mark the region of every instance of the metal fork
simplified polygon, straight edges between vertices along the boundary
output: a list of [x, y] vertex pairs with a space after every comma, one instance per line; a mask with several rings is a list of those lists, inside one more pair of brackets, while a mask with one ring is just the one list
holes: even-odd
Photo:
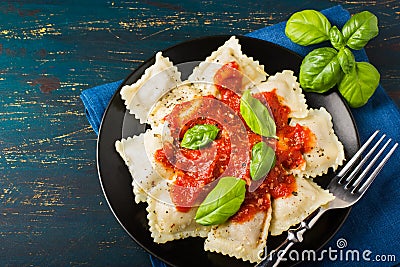
[[[354, 204], [362, 197], [378, 174], [386, 163], [397, 147], [398, 143], [394, 144], [389, 151], [381, 160], [377, 166], [372, 170], [375, 164], [385, 151], [392, 140], [390, 139], [384, 144], [360, 174], [359, 173], [364, 165], [385, 138], [385, 134], [374, 144], [370, 150], [360, 162], [356, 164], [362, 153], [367, 149], [378, 134], [379, 130], [377, 130], [372, 135], [343, 168], [331, 181], [327, 188], [336, 198], [326, 205], [319, 208], [308, 216], [297, 228], [288, 230], [288, 237], [282, 244], [263, 259], [256, 267], [266, 267], [277, 266], [289, 250], [295, 243], [302, 242], [304, 232], [312, 227], [322, 215], [328, 210], [339, 208], [345, 208]], [[346, 174], [354, 167], [353, 171], [348, 175]]]

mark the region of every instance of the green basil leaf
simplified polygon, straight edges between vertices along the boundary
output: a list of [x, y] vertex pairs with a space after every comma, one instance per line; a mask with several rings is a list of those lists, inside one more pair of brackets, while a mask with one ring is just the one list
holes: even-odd
[[202, 225], [213, 225], [220, 224], [224, 222], [238, 211], [241, 205], [244, 200], [246, 191], [246, 182], [241, 179], [233, 177], [222, 177], [219, 181], [213, 190], [212, 189], [203, 202], [202, 202], [197, 211], [195, 217], [196, 222]]
[[353, 53], [346, 47], [339, 50], [337, 57], [340, 65], [344, 73], [346, 74], [350, 73], [355, 65], [355, 59]]
[[340, 92], [347, 101], [351, 107], [355, 108], [360, 107], [367, 103], [368, 99], [372, 96], [379, 84], [380, 77], [379, 73], [375, 67], [369, 63], [365, 62], [356, 62], [355, 66], [351, 72], [345, 75], [341, 81], [338, 85], [338, 88]]
[[363, 11], [352, 16], [346, 23], [342, 29], [342, 31], [346, 45], [352, 49], [358, 50], [362, 48], [366, 45], [368, 41], [377, 36], [379, 31], [378, 26], [378, 21], [377, 17], [373, 14], [367, 11]]
[[243, 94], [241, 98], [240, 105], [240, 112], [243, 118], [252, 131], [260, 135], [267, 137], [275, 137], [276, 133], [276, 126], [274, 120], [271, 116], [269, 111], [266, 106], [263, 105], [259, 100], [251, 96], [250, 90], [246, 90]]
[[333, 47], [339, 50], [345, 46], [344, 38], [342, 33], [340, 31], [336, 26], [334, 26], [330, 29], [329, 33], [330, 41]]
[[267, 175], [270, 170], [275, 164], [275, 153], [273, 149], [264, 142], [261, 141], [254, 145], [252, 149], [252, 157], [250, 163], [250, 174], [252, 179], [256, 181], [259, 180]]
[[327, 91], [333, 87], [339, 80], [341, 76], [341, 70], [339, 62], [337, 58], [337, 51], [333, 48], [324, 47], [326, 48], [318, 48], [309, 53], [303, 60], [300, 69], [300, 73], [299, 77], [300, 83], [304, 90], [311, 92], [323, 93]]
[[182, 147], [195, 150], [195, 149], [199, 149], [206, 146], [214, 140], [218, 134], [219, 130], [219, 128], [214, 125], [208, 124], [200, 124], [194, 126], [186, 131], [183, 138], [181, 142], [181, 147]]
[[285, 29], [285, 33], [292, 41], [303, 46], [320, 43], [324, 41], [329, 40], [329, 32], [331, 25], [327, 18], [321, 13], [317, 11], [313, 10], [302, 10], [304, 11], [297, 12], [292, 15], [287, 22]]

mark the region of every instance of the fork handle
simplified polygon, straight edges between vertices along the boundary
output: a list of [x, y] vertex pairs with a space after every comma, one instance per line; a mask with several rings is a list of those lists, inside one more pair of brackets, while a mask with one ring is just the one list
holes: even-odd
[[256, 265], [256, 267], [274, 267], [278, 266], [283, 259], [285, 255], [295, 243], [299, 243], [303, 241], [303, 236], [304, 232], [312, 227], [319, 218], [327, 209], [322, 208], [318, 208], [305, 219], [303, 220], [297, 228], [288, 230], [288, 236], [284, 242], [265, 257], [261, 262]]

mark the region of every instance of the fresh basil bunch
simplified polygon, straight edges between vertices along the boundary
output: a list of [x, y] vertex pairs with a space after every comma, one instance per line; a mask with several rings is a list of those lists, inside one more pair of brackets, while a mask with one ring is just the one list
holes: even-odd
[[325, 47], [317, 48], [310, 52], [303, 60], [300, 69], [299, 81], [305, 91], [321, 93], [326, 92], [337, 84], [339, 91], [347, 101], [352, 108], [360, 107], [367, 103], [379, 84], [380, 74], [374, 66], [366, 62], [356, 62], [353, 54], [350, 49], [357, 50], [362, 49], [368, 42], [378, 34], [378, 21], [376, 16], [369, 12], [365, 11], [358, 13], [353, 16], [346, 22], [341, 31], [336, 26], [332, 26], [326, 17], [320, 12], [313, 10], [303, 10], [292, 15], [288, 21], [285, 30], [285, 34], [294, 42], [303, 46], [317, 44], [325, 41], [329, 41], [333, 47]]

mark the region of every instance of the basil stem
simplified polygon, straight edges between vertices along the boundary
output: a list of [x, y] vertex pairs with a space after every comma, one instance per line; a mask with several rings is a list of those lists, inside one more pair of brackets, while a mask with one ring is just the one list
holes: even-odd
[[276, 133], [276, 126], [274, 121], [269, 111], [266, 106], [262, 104], [259, 100], [255, 98], [251, 95], [250, 90], [246, 90], [243, 94], [241, 98], [240, 105], [240, 113], [248, 126], [253, 132], [266, 137], [275, 137]]
[[205, 199], [201, 204], [198, 209], [196, 213], [195, 218], [196, 222], [202, 225], [213, 225], [220, 224], [224, 222], [238, 211], [241, 205], [244, 200], [246, 191], [246, 182], [241, 179], [233, 177], [222, 177], [219, 181], [215, 187], [210, 192]]
[[186, 131], [183, 138], [181, 142], [181, 147], [182, 147], [194, 150], [202, 148], [206, 146], [214, 140], [217, 136], [219, 132], [219, 128], [214, 125], [208, 124], [200, 124], [194, 126]]
[[252, 157], [250, 163], [250, 174], [252, 179], [256, 181], [261, 179], [264, 178], [275, 164], [275, 153], [273, 149], [264, 142], [261, 141], [254, 145], [252, 149]]

